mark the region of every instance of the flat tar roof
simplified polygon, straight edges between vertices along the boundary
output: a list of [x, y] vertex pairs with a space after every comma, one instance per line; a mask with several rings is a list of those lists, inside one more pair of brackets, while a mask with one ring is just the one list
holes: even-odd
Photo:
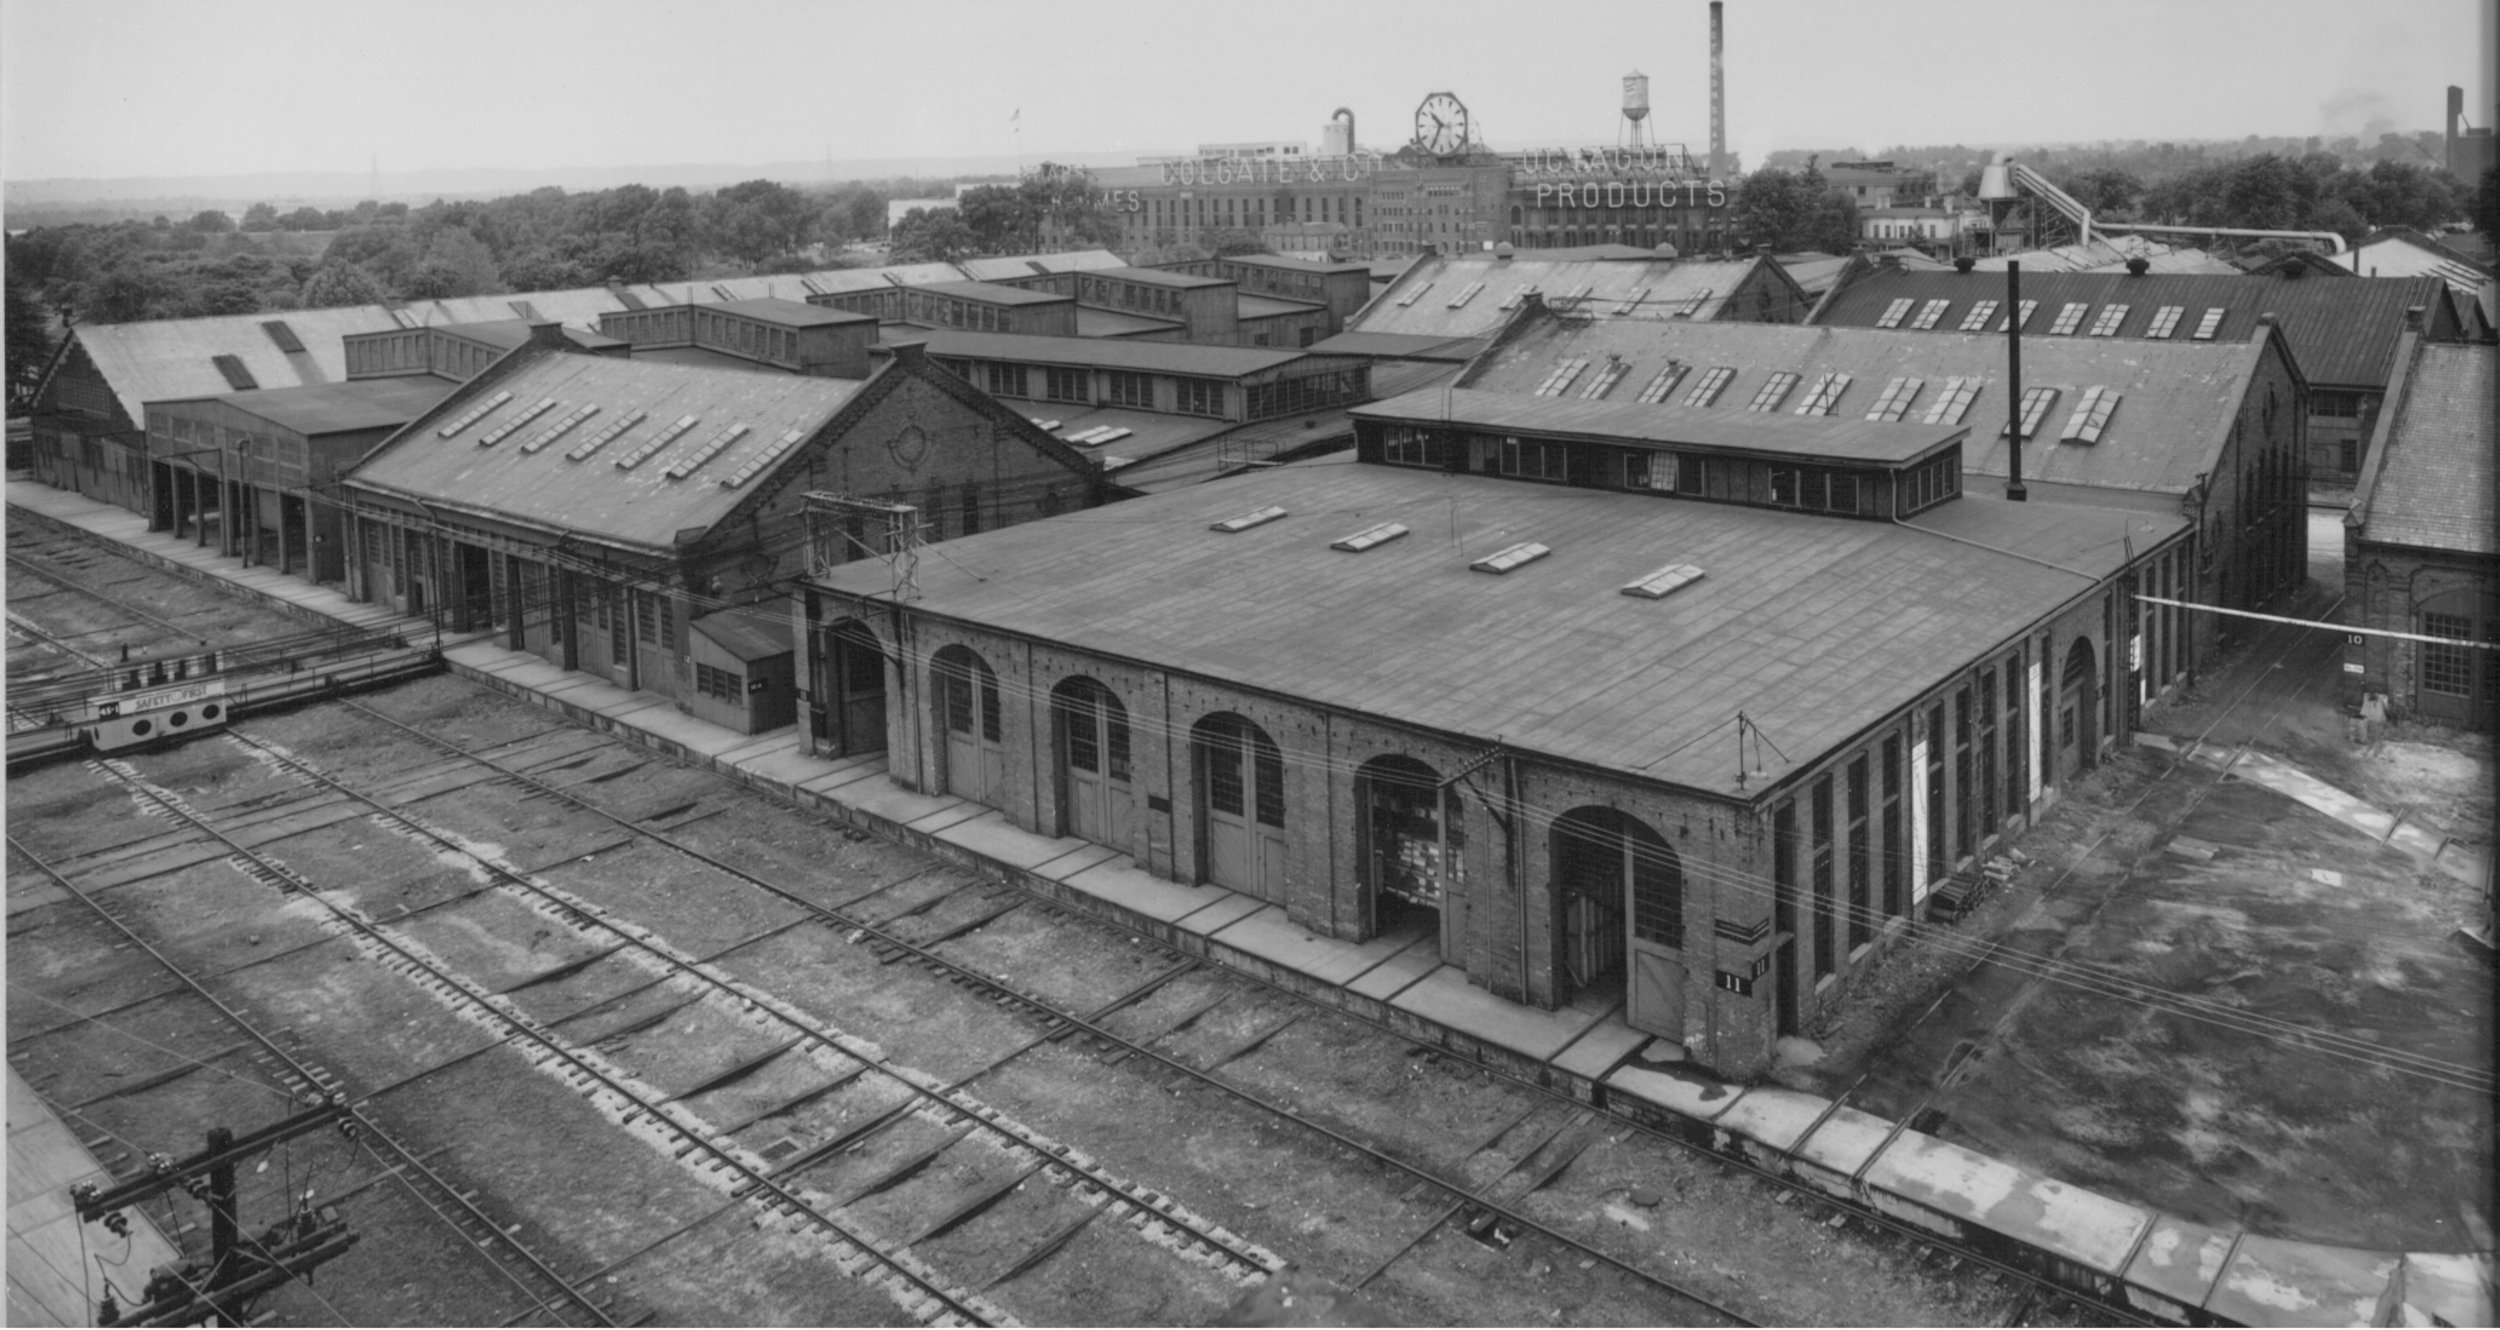
[[[2185, 530], [2178, 516], [1963, 496], [1901, 524], [1332, 460], [1295, 464], [1131, 500], [1101, 511], [949, 540], [946, 559], [921, 562], [915, 611], [1314, 702], [1444, 734], [1467, 736], [1732, 798], [1754, 799], [2094, 587], [2122, 564], [2128, 541], [2139, 553]], [[1778, 749], [1770, 779], [1737, 788], [1731, 744], [1704, 742], [1731, 727], [1740, 708]], [[1621, 594], [1621, 587], [1674, 564], [1698, 565], [1705, 576], [1657, 601]], [[882, 565], [854, 565], [829, 572], [822, 584], [866, 597], [891, 591]], [[1470, 561], [1528, 540], [1553, 552], [1499, 576], [1470, 570]], [[1413, 533], [1355, 554], [1330, 543], [1390, 520]], [[1231, 535], [1208, 525], [1273, 505], [1288, 516]]]

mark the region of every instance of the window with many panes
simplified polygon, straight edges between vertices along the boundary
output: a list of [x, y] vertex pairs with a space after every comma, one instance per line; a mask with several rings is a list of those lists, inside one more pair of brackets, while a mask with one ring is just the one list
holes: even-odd
[[742, 674], [718, 668], [706, 663], [696, 663], [697, 690], [701, 695], [727, 701], [738, 701], [744, 694], [744, 679]]
[[993, 396], [1027, 397], [1027, 366], [992, 362], [987, 364], [987, 389]]
[[1089, 370], [1052, 367], [1045, 370], [1045, 395], [1049, 401], [1084, 403], [1089, 401]]
[[1145, 373], [1110, 371], [1105, 374], [1106, 401], [1109, 405], [1148, 408], [1153, 407], [1153, 381], [1151, 376]]
[[1672, 453], [1639, 451], [1623, 453], [1623, 478], [1626, 489], [1672, 491], [1678, 487], [1678, 456]]
[[1445, 439], [1433, 432], [1416, 426], [1388, 426], [1383, 433], [1383, 459], [1396, 464], [1441, 468], [1448, 464], [1449, 446]]
[[1225, 386], [1222, 381], [1190, 377], [1176, 377], [1175, 382], [1177, 393], [1176, 411], [1185, 414], [1221, 417], [1225, 409]]
[[1883, 872], [1883, 913], [1890, 918], [1905, 914], [1907, 906], [1906, 889], [1910, 846], [1903, 835], [1902, 780], [1903, 749], [1900, 736], [1895, 734], [1884, 737], [1881, 753]]
[[1518, 477], [1563, 481], [1567, 475], [1568, 447], [1563, 443], [1520, 439], [1513, 435], [1502, 438], [1499, 456], [1499, 469], [1502, 474]]
[[[2471, 696], [2475, 648], [2444, 642], [2421, 643], [2420, 674], [2422, 688], [2451, 696]], [[2474, 621], [2468, 616], [2431, 612], [2420, 615], [2423, 635], [2463, 642], [2471, 639]]]

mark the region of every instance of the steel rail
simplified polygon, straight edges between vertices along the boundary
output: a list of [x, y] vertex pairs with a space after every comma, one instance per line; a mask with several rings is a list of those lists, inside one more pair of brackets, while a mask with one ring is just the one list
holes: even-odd
[[536, 1028], [536, 1023], [506, 1010], [469, 982], [429, 960], [356, 911], [327, 899], [312, 883], [220, 830], [182, 801], [119, 769], [120, 763], [93, 763], [127, 788], [221, 842], [254, 867], [254, 876], [304, 896], [349, 928], [392, 954], [395, 964], [431, 980], [441, 992], [454, 996], [512, 1033], [508, 1036], [534, 1045], [581, 1077], [667, 1128], [745, 1180], [744, 1194], [769, 1193], [776, 1211], [800, 1213], [926, 1296], [918, 1309], [922, 1321], [938, 1319], [930, 1313], [934, 1307], [972, 1324], [994, 1324], [997, 1318], [966, 1295], [943, 1286], [895, 1253], [860, 1235], [773, 1180], [769, 1174], [745, 1162], [734, 1151], [679, 1125], [658, 1103], [638, 1093], [556, 1037]]
[[[11, 834], [5, 839], [8, 846], [126, 938], [306, 1084], [319, 1086], [321, 1079], [313, 1068], [215, 994], [155, 945]], [[501, 1239], [539, 1278], [561, 1292], [557, 1302], [529, 1286], [493, 1251], [448, 1216], [442, 1216], [447, 1226], [478, 1253], [540, 1311], [557, 1312], [561, 1301], [583, 1308], [598, 1325], [616, 1325], [599, 1304], [528, 1250]], [[359, 1107], [349, 1107], [366, 1141], [387, 1145], [402, 1161], [394, 1175], [405, 1184], [410, 1171], [420, 1176], [452, 1200], [490, 1234], [499, 1231], [494, 1221], [427, 1164], [425, 1158], [397, 1141]], [[442, 1212], [420, 1194], [418, 1199], [439, 1216]], [[179, 990], [166, 990], [157, 997], [170, 996]]]
[[[471, 758], [506, 779], [533, 787], [818, 916], [839, 928], [856, 931], [882, 945], [909, 953], [923, 966], [959, 977], [964, 986], [1025, 1006], [1034, 1013], [1153, 1061], [1424, 1183], [1464, 1196], [1474, 1188], [1359, 1139], [1294, 1108], [1262, 1097], [1241, 1086], [1120, 1035], [1078, 1013], [1065, 1010], [976, 969], [949, 960], [922, 945], [818, 903], [682, 842], [486, 758]], [[1475, 1203], [1524, 1231], [1530, 1230], [1741, 1326], [1754, 1322], [1716, 1301], [1530, 1217], [1512, 1207], [1486, 1200]], [[459, 746], [351, 700], [340, 704], [449, 751], [466, 754]], [[1264, 985], [1305, 1005], [1309, 999], [1272, 984]], [[1186, 960], [1186, 954], [1158, 947]]]

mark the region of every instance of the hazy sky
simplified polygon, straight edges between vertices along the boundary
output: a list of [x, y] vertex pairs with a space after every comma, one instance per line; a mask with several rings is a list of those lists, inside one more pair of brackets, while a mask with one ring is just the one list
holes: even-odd
[[[1365, 147], [1392, 148], [1409, 136], [1414, 105], [1430, 90], [1454, 90], [1496, 148], [1613, 141], [1621, 76], [1636, 66], [1649, 75], [1660, 137], [1707, 147], [1707, 0], [1264, 0], [1249, 4], [1172, 0], [430, 0], [418, 5], [296, 0], [8, 0], [0, 5], [0, 175], [16, 179], [325, 170], [618, 165], [988, 155], [1107, 154], [1254, 138], [1316, 141], [1335, 107], [1352, 108]], [[2447, 84], [2467, 87], [2469, 122], [2492, 122], [2493, 0], [1879, 0], [1726, 0], [1729, 143], [1749, 159], [1786, 147], [2302, 134], [2438, 128]]]

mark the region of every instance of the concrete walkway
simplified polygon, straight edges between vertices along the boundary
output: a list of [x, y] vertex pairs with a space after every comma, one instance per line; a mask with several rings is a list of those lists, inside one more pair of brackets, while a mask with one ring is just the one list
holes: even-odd
[[2184, 749], [2170, 736], [2138, 731], [2133, 736], [2138, 746], [2183, 754], [2186, 761], [2271, 789], [2373, 838], [2405, 850], [2467, 884], [2481, 887], [2489, 877], [2490, 865], [2486, 851], [2455, 842], [2443, 834], [2422, 825], [2402, 823], [2398, 816], [2380, 809], [2281, 760], [2252, 750], [2233, 756], [2234, 746], [2188, 741]]
[[7, 1076], [7, 1325], [87, 1326], [93, 1324], [108, 1278], [124, 1313], [135, 1307], [154, 1267], [180, 1263], [180, 1253], [141, 1209], [124, 1210], [131, 1224], [127, 1241], [78, 1219], [68, 1193], [74, 1183], [89, 1182], [104, 1190], [118, 1181], [13, 1066]]

